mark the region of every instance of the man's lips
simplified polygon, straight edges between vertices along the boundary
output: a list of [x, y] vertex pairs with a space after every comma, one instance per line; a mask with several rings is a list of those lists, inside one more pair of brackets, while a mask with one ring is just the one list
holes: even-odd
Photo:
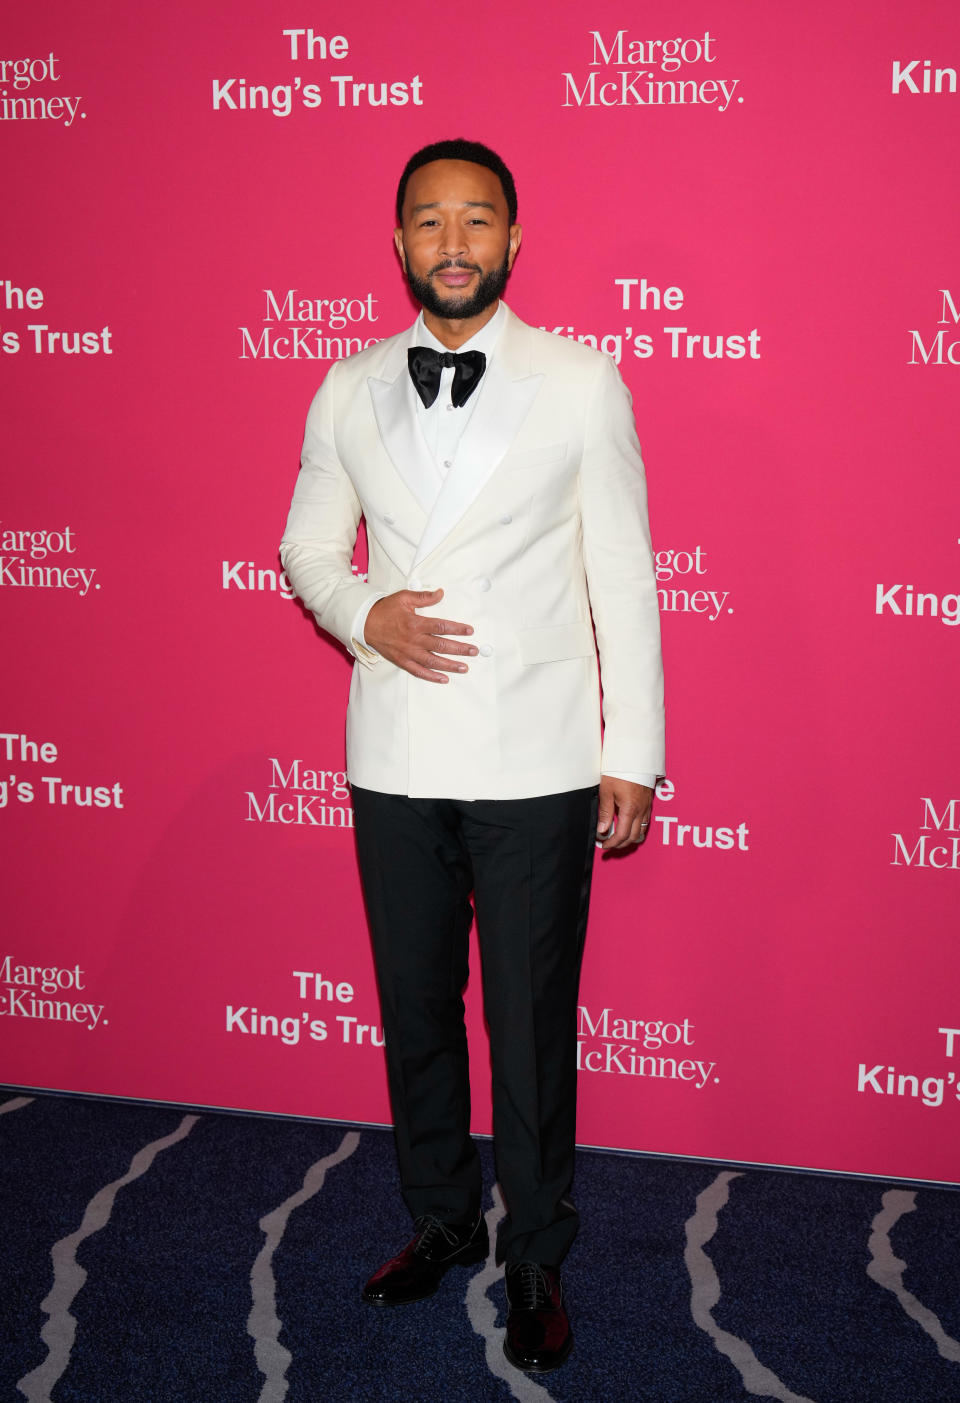
[[447, 287], [462, 287], [469, 282], [478, 270], [459, 268], [438, 269], [433, 275]]

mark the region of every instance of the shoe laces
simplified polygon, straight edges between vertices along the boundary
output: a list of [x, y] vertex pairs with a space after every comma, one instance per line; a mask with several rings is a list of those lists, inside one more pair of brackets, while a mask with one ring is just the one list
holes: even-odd
[[545, 1272], [536, 1262], [522, 1261], [510, 1272], [511, 1298], [514, 1305], [523, 1310], [541, 1310], [549, 1304], [551, 1287]]
[[425, 1214], [416, 1219], [414, 1225], [418, 1235], [415, 1252], [419, 1254], [429, 1254], [431, 1250], [438, 1246], [441, 1237], [450, 1248], [455, 1248], [461, 1245], [461, 1238], [452, 1227], [432, 1214]]

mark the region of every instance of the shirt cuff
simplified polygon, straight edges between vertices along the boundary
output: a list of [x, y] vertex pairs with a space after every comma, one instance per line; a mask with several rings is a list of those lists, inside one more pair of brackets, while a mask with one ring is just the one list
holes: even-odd
[[604, 771], [609, 777], [621, 779], [654, 789], [660, 777], [652, 774], [636, 772], [614, 772]]
[[367, 644], [364, 635], [364, 629], [367, 617], [374, 604], [386, 596], [384, 592], [378, 592], [364, 600], [353, 619], [350, 632], [349, 650], [356, 659], [362, 663], [372, 666], [381, 660], [381, 655]]

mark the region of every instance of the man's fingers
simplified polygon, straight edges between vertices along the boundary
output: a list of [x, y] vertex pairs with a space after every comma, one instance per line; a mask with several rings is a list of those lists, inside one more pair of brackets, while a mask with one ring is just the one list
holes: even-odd
[[622, 828], [622, 846], [638, 844], [644, 840], [648, 828], [643, 822], [643, 816], [641, 811], [637, 811], [626, 821], [622, 821], [618, 828]]
[[607, 828], [598, 834], [597, 846], [604, 852], [623, 849], [641, 842], [646, 833], [646, 829], [640, 829], [638, 825], [632, 824], [618, 814], [615, 820]]
[[[406, 608], [412, 612], [438, 604], [445, 594], [442, 588], [431, 591], [418, 591], [408, 590], [398, 591], [398, 597]], [[473, 630], [470, 625], [445, 619], [433, 618], [417, 614], [418, 619], [422, 617], [429, 625], [432, 631], [438, 634], [450, 633], [463, 634], [472, 634]]]
[[437, 620], [416, 614], [412, 627], [412, 635], [425, 645], [443, 652], [458, 652], [468, 655], [476, 655], [477, 649], [475, 645], [459, 641], [456, 635], [469, 636], [473, 631], [471, 626], [444, 620]]
[[367, 643], [392, 663], [419, 679], [437, 683], [449, 682], [449, 673], [459, 674], [468, 671], [467, 664], [459, 659], [476, 657], [480, 649], [467, 640], [474, 630], [470, 624], [449, 619], [436, 618], [417, 611], [438, 604], [445, 592], [439, 588], [431, 591], [400, 590], [376, 602], [367, 615], [364, 631]]
[[405, 660], [398, 660], [397, 665], [420, 679], [445, 683], [449, 681], [448, 673], [464, 674], [469, 670], [467, 664], [454, 657], [449, 657], [436, 653], [424, 652], [417, 657], [412, 656]]
[[626, 846], [630, 841], [629, 837], [630, 825], [622, 813], [618, 813], [614, 826], [610, 827], [600, 846], [605, 851], [616, 849]]
[[473, 634], [473, 627], [467, 624], [444, 619], [439, 619], [426, 616], [419, 616], [428, 625], [431, 632], [441, 636], [452, 634], [469, 636]]
[[[436, 621], [417, 615], [411, 621], [411, 626], [406, 635], [408, 647], [413, 650], [421, 650], [425, 654], [429, 654], [431, 663], [434, 655], [440, 656], [444, 655], [468, 657], [476, 657], [479, 649], [474, 645], [452, 636], [444, 636], [433, 627]], [[461, 630], [464, 626], [451, 623], [451, 629]]]
[[469, 670], [467, 664], [457, 658], [445, 656], [441, 654], [427, 652], [420, 661], [422, 666], [442, 669], [448, 672], [464, 673]]
[[[415, 613], [417, 632], [440, 639], [448, 635], [471, 636], [474, 631], [472, 626], [463, 622], [421, 615], [416, 610], [437, 603], [443, 596], [443, 589], [438, 589], [430, 592], [404, 591], [409, 599], [409, 606]], [[476, 647], [455, 642], [434, 643], [430, 645], [440, 651], [476, 656], [477, 651]]]
[[438, 676], [437, 672], [462, 674], [468, 671], [468, 664], [460, 659], [462, 654], [475, 655], [477, 650], [466, 645], [449, 646], [446, 652], [435, 651], [431, 644], [439, 645], [439, 641], [431, 635], [415, 637], [392, 650], [388, 655], [395, 664], [418, 678], [435, 681], [449, 681], [446, 675]]
[[622, 850], [644, 842], [648, 833], [651, 816], [653, 793], [648, 787], [628, 781], [620, 781], [608, 775], [601, 778], [598, 814], [598, 846], [604, 851]]
[[449, 682], [449, 676], [443, 672], [438, 672], [416, 663], [411, 662], [407, 664], [401, 664], [403, 669], [419, 680], [445, 684]]
[[423, 643], [437, 653], [472, 657], [478, 655], [478, 648], [471, 644], [448, 639], [443, 639], [433, 634], [427, 634]]

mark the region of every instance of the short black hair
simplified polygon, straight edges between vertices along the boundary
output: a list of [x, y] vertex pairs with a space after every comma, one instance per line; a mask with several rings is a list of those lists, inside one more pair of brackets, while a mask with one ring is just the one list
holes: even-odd
[[415, 152], [407, 162], [401, 175], [397, 191], [396, 208], [397, 225], [402, 225], [402, 212], [406, 189], [410, 176], [421, 167], [436, 160], [457, 160], [471, 162], [488, 168], [498, 176], [508, 208], [509, 221], [512, 226], [516, 221], [518, 205], [516, 187], [512, 174], [500, 156], [482, 143], [457, 138], [432, 143]]

